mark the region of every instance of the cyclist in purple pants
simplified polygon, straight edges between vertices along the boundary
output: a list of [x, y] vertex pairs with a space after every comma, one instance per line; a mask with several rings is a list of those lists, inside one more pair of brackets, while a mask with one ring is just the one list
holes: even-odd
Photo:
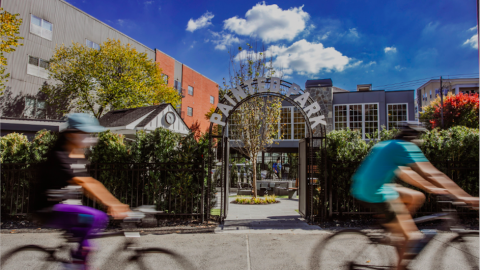
[[58, 140], [48, 155], [46, 163], [42, 169], [38, 192], [40, 194], [35, 201], [35, 205], [39, 210], [40, 216], [46, 224], [64, 230], [77, 240], [79, 245], [77, 250], [72, 252], [72, 264], [66, 267], [73, 269], [86, 269], [86, 263], [87, 257], [92, 247], [87, 239], [90, 234], [104, 229], [108, 221], [108, 217], [104, 212], [85, 206], [81, 205], [82, 193], [106, 206], [108, 214], [117, 219], [125, 218], [130, 208], [118, 200], [99, 182], [88, 175], [86, 168], [87, 161], [83, 153], [83, 149], [94, 145], [96, 141], [90, 134], [94, 132], [99, 132], [105, 130], [99, 124], [97, 119], [85, 114], [76, 113], [69, 115], [67, 129], [59, 134]]

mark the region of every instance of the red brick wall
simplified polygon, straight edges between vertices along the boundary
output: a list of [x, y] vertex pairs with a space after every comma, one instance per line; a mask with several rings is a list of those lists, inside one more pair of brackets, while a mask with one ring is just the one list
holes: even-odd
[[162, 69], [162, 73], [168, 76], [168, 85], [172, 87], [174, 86], [174, 76], [175, 60], [167, 55], [158, 50], [156, 50], [156, 62], [160, 63], [160, 68]]
[[[185, 90], [185, 98], [182, 99], [182, 116], [185, 122], [190, 127], [197, 119], [199, 122], [201, 131], [204, 132], [208, 130], [210, 122], [209, 120], [205, 119], [205, 114], [209, 111], [212, 106], [216, 106], [218, 102], [218, 84], [196, 72], [183, 64], [183, 71], [182, 86]], [[193, 116], [188, 116], [187, 111], [187, 107], [193, 108]], [[193, 96], [188, 94], [188, 86], [194, 87]], [[214, 104], [210, 104], [210, 96], [214, 96]]]

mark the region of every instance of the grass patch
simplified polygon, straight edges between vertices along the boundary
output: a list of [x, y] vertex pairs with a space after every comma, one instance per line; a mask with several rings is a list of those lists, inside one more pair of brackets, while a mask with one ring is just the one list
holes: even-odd
[[269, 196], [267, 195], [262, 198], [262, 197], [251, 198], [253, 197], [237, 196], [236, 199], [231, 203], [242, 204], [268, 204], [279, 203], [278, 199], [277, 201], [275, 195], [271, 195]]
[[220, 216], [220, 209], [212, 209], [211, 211], [211, 215], [218, 216]]

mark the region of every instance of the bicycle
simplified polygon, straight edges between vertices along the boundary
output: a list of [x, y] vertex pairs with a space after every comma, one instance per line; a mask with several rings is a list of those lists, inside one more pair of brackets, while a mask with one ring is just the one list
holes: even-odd
[[[138, 247], [133, 239], [141, 237], [139, 232], [129, 232], [124, 229], [122, 231], [97, 233], [90, 236], [89, 239], [95, 239], [124, 236], [126, 241], [115, 250], [107, 261], [100, 269], [126, 269], [131, 266], [135, 269], [158, 269], [158, 256], [155, 262], [151, 262], [151, 254], [160, 254], [167, 255], [172, 260], [175, 265], [169, 269], [195, 269], [195, 267], [183, 256], [167, 249], [152, 247]], [[76, 242], [76, 240], [66, 233], [62, 235], [66, 241], [58, 246], [53, 248], [36, 245], [28, 245], [16, 248], [2, 255], [1, 264], [1, 269], [46, 269], [62, 269], [67, 268], [71, 261], [70, 256], [71, 246], [67, 243]], [[145, 213], [157, 213], [157, 211], [152, 211], [152, 207], [146, 206], [141, 206], [134, 212], [130, 212], [128, 216], [122, 223], [122, 228], [131, 227], [135, 223], [145, 217]], [[125, 257], [127, 258], [125, 263], [120, 263], [112, 258]], [[36, 266], [39, 262], [43, 262], [40, 268]], [[19, 267], [14, 264], [19, 264], [19, 260], [22, 260]], [[108, 266], [113, 263], [116, 266]], [[172, 263], [170, 260], [166, 263]]]
[[[335, 233], [329, 236], [315, 247], [310, 258], [310, 269], [347, 269], [351, 270], [356, 269], [395, 269], [398, 263], [397, 256], [391, 256], [393, 251], [397, 254], [400, 241], [383, 230], [383, 232], [366, 232], [355, 229], [347, 229]], [[443, 269], [479, 269], [479, 263], [478, 250], [472, 251], [472, 246], [478, 245], [479, 230], [470, 230], [454, 225], [458, 224], [458, 217], [456, 209], [449, 207], [449, 209], [442, 209], [443, 212], [413, 219], [416, 224], [436, 220], [444, 220], [443, 225], [446, 230], [451, 233], [446, 241], [443, 239], [446, 234], [441, 235], [437, 234], [426, 246], [433, 246], [435, 243], [440, 242], [439, 250], [435, 252], [433, 263], [430, 269], [440, 270]], [[425, 247], [420, 254], [402, 261], [407, 263], [407, 270], [414, 262], [422, 265], [418, 268], [426, 269], [424, 260], [414, 260], [420, 256], [431, 256]], [[438, 203], [446, 203], [458, 207], [466, 206], [462, 203], [456, 203], [451, 198], [445, 197], [437, 197]], [[463, 258], [462, 264], [459, 264], [460, 258]]]

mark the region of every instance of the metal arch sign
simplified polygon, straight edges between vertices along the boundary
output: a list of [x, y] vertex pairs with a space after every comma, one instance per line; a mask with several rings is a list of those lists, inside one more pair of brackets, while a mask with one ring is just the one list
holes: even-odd
[[[226, 92], [231, 91], [235, 99], [227, 95], [223, 96], [234, 106], [249, 95], [244, 91], [244, 87], [251, 93], [257, 92], [258, 93], [276, 93], [288, 97], [292, 95], [300, 94], [300, 88], [297, 84], [293, 83], [291, 85], [283, 94], [281, 88], [281, 79], [276, 77], [268, 78], [270, 86], [267, 88], [267, 78], [261, 76], [261, 78], [246, 80], [244, 84], [228, 90]], [[316, 127], [318, 124], [327, 125], [323, 115], [312, 117], [312, 115], [320, 111], [320, 107], [317, 101], [309, 105], [306, 105], [309, 97], [309, 93], [304, 93], [293, 100], [304, 110], [304, 111], [310, 123], [312, 129]], [[227, 117], [229, 116], [230, 112], [234, 107], [226, 104], [218, 103], [217, 108]], [[213, 112], [209, 122], [225, 126], [225, 122], [222, 121], [222, 115]], [[254, 88], [255, 84], [257, 85], [257, 89]]]

